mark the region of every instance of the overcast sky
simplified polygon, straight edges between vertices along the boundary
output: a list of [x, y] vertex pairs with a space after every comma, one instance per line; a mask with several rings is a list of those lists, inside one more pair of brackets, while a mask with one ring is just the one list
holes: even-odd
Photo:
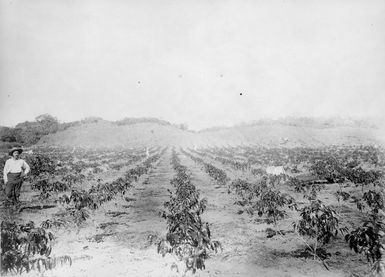
[[214, 125], [226, 125], [265, 117], [298, 116], [385, 116], [385, 1], [325, 1], [191, 0], [153, 1], [139, 0], [0, 0], [0, 125], [11, 126], [44, 113], [50, 113], [62, 121], [76, 120], [89, 116], [98, 116], [111, 120], [127, 117], [153, 116], [177, 123], [187, 123], [193, 130]]

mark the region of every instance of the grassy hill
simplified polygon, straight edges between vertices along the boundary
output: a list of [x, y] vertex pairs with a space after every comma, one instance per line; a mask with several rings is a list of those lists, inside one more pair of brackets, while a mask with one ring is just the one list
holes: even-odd
[[286, 147], [307, 146], [311, 147], [335, 144], [343, 145], [356, 144], [384, 144], [384, 130], [379, 128], [350, 125], [328, 125], [306, 124], [263, 123], [224, 128], [218, 128], [196, 132], [185, 130], [175, 125], [152, 121], [142, 121], [127, 125], [106, 121], [80, 124], [55, 133], [42, 137], [38, 143], [40, 145], [51, 145], [69, 147], [83, 147], [90, 148], [148, 146], [164, 146], [187, 147], [239, 145], [246, 144], [261, 145], [271, 147], [279, 146]]
[[208, 131], [205, 135], [211, 137], [211, 140], [217, 140], [214, 138], [221, 138], [226, 140], [228, 144], [232, 145], [247, 144], [255, 144], [269, 147], [280, 146], [289, 147], [306, 146], [313, 147], [336, 144], [340, 145], [363, 144], [382, 144], [378, 130], [370, 128], [348, 127], [338, 127], [320, 128], [308, 126], [304, 127], [300, 126], [274, 125], [259, 125], [255, 126], [246, 126], [229, 128], [212, 131]]
[[161, 125], [157, 123], [142, 123], [126, 125], [119, 125], [109, 122], [104, 121], [95, 123], [78, 125], [67, 129], [44, 137], [39, 141], [38, 145], [52, 145], [69, 147], [73, 146], [78, 147], [93, 147], [97, 148], [112, 147], [142, 146], [161, 145], [170, 145], [179, 144], [189, 136], [189, 132], [184, 131], [171, 125]]

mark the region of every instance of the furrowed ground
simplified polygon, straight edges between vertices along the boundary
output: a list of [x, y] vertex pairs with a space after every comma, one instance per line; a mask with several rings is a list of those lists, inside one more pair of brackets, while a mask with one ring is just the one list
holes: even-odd
[[[381, 224], [383, 212], [383, 150], [366, 147], [357, 147], [322, 149], [299, 148], [290, 150], [249, 147], [236, 147], [198, 149], [178, 148], [127, 149], [118, 151], [46, 150], [37, 149], [33, 155], [23, 157], [32, 165], [31, 177], [24, 183], [21, 195], [22, 206], [16, 208], [5, 204], [5, 194], [1, 191], [2, 241], [2, 274], [57, 276], [180, 276], [184, 275], [213, 276], [366, 276], [380, 272], [382, 255], [374, 246], [383, 244], [383, 230]], [[363, 225], [378, 226], [366, 234], [367, 245], [361, 241], [357, 249], [353, 236], [344, 237]], [[305, 223], [304, 215], [309, 207], [315, 210], [309, 216], [316, 214], [328, 224], [325, 228], [313, 218], [310, 224], [294, 229], [293, 224]], [[365, 224], [365, 220], [374, 217], [375, 225]], [[42, 233], [52, 232], [54, 239]], [[11, 237], [10, 233], [18, 233], [17, 237]], [[367, 253], [375, 255], [367, 258]], [[379, 267], [372, 270], [373, 264]]]

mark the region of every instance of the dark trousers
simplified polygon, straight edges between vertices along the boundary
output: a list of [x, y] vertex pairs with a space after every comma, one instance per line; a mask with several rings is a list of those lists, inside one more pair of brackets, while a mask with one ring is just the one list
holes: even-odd
[[19, 200], [20, 192], [23, 181], [21, 177], [22, 172], [18, 173], [8, 173], [7, 175], [8, 181], [5, 187], [6, 197], [7, 195], [8, 199], [14, 202], [18, 202]]

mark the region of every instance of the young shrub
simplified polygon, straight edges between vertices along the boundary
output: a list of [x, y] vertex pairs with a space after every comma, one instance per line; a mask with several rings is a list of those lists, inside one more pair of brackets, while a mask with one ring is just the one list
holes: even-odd
[[292, 208], [296, 208], [296, 204], [294, 198], [286, 194], [284, 194], [279, 191], [269, 188], [260, 192], [260, 196], [258, 200], [253, 204], [253, 210], [257, 211], [259, 216], [266, 215], [267, 217], [266, 222], [269, 224], [274, 223], [275, 226], [278, 220], [284, 218], [287, 214], [282, 208], [285, 206], [287, 206], [292, 209]]
[[36, 227], [32, 221], [24, 225], [3, 221], [1, 224], [1, 269], [2, 273], [14, 273], [19, 274], [33, 270], [41, 271], [54, 268], [58, 262], [62, 263], [72, 263], [70, 256], [66, 256], [55, 258], [50, 257], [51, 251], [51, 242], [55, 239], [52, 233], [47, 231], [43, 228]]
[[327, 244], [335, 237], [340, 233], [343, 233], [347, 231], [347, 228], [339, 228], [339, 221], [336, 212], [331, 208], [325, 205], [319, 200], [314, 200], [309, 205], [302, 208], [300, 212], [300, 219], [297, 223], [293, 223], [294, 228], [300, 236], [307, 238], [308, 240], [304, 240], [312, 254], [314, 259], [319, 258], [322, 260], [317, 253]]
[[369, 264], [371, 265], [372, 271], [384, 277], [385, 272], [385, 266], [383, 261], [385, 249], [384, 245], [385, 225], [384, 198], [383, 188], [381, 191], [370, 190], [364, 193], [363, 197], [356, 202], [358, 208], [362, 211], [365, 206], [370, 209], [369, 215], [365, 219], [362, 225], [357, 228], [345, 236], [345, 239], [349, 246], [354, 252], [365, 255]]
[[317, 176], [322, 179], [326, 179], [329, 183], [336, 183], [343, 182], [345, 178], [344, 174], [344, 170], [339, 161], [335, 158], [331, 156], [325, 156], [320, 159], [316, 160], [311, 166], [310, 168], [313, 173]]
[[370, 215], [369, 219], [365, 220], [363, 224], [345, 236], [345, 239], [351, 249], [356, 253], [362, 254], [366, 256], [368, 262], [372, 267], [372, 271], [381, 274], [385, 273], [383, 266], [381, 266], [381, 262], [385, 248], [381, 242], [384, 235], [385, 229], [384, 216], [380, 217], [374, 213]]

